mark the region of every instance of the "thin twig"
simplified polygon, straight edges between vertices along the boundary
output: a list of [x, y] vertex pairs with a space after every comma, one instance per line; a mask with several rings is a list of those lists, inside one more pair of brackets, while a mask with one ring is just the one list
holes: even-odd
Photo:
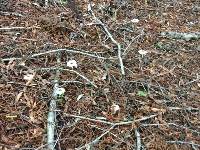
[[[91, 81], [86, 77], [78, 72], [74, 70], [67, 69], [60, 67], [59, 69], [62, 71], [68, 71], [76, 74], [85, 80], [96, 88], [98, 88], [96, 84]], [[37, 71], [40, 70], [56, 70], [59, 68], [55, 67], [50, 67], [52, 68], [41, 68], [37, 69]]]
[[[84, 55], [95, 58], [100, 59], [109, 60], [113, 60], [117, 59], [112, 57], [108, 58], [103, 57], [93, 54], [89, 53], [85, 51], [75, 50], [77, 49], [71, 48], [67, 48], [63, 49], [60, 49], [52, 50], [40, 53], [37, 53], [29, 56], [28, 55], [26, 59], [34, 58], [40, 56], [49, 54], [54, 53], [60, 52], [63, 51], [72, 53]], [[18, 60], [20, 60], [23, 58], [3, 58], [5, 59], [0, 59], [2, 61]]]
[[0, 27], [0, 32], [5, 31], [19, 30], [27, 30], [35, 28], [40, 28], [38, 27], [2, 27], [1, 29]]
[[167, 143], [176, 144], [184, 144], [191, 145], [195, 146], [200, 147], [200, 145], [198, 144], [193, 143], [193, 142], [179, 141], [166, 141]]
[[8, 16], [12, 16], [23, 17], [23, 15], [19, 13], [15, 12], [8, 12], [0, 11], [0, 14], [3, 15]]
[[92, 57], [100, 59], [111, 59], [109, 58], [101, 57], [94, 54], [86, 53], [88, 52], [81, 51], [71, 48], [66, 48], [64, 49], [58, 49], [44, 52], [36, 54], [34, 54], [30, 56], [31, 58], [39, 56], [48, 54], [53, 53], [55, 53], [59, 51], [66, 51], [67, 52], [80, 54]]
[[187, 108], [175, 107], [168, 107], [169, 110], [181, 110], [194, 111], [199, 111], [199, 108], [196, 108], [188, 106]]
[[123, 75], [125, 75], [125, 73], [122, 57], [121, 47], [120, 43], [119, 43], [115, 40], [110, 32], [106, 26], [101, 20], [97, 18], [92, 10], [92, 7], [90, 3], [88, 5], [88, 10], [92, 15], [96, 23], [97, 24], [101, 26], [104, 30], [113, 43], [117, 46], [118, 50], [118, 57], [121, 69], [122, 76]]
[[121, 122], [115, 123], [107, 121], [96, 119], [86, 117], [82, 116], [75, 115], [71, 114], [64, 113], [65, 116], [78, 118], [91, 121], [96, 122], [97, 122], [110, 125], [118, 126], [132, 124], [136, 122], [144, 121], [155, 117], [157, 116], [157, 114], [149, 116], [143, 117], [140, 119], [138, 119], [130, 121]]
[[157, 126], [171, 126], [169, 125], [174, 126], [180, 128], [185, 129], [192, 132], [192, 133], [196, 133], [196, 134], [200, 135], [200, 132], [197, 131], [184, 126], [178, 125], [174, 123], [168, 123], [164, 124], [143, 124], [139, 125], [142, 127], [153, 126], [159, 127]]
[[125, 49], [122, 55], [124, 57], [127, 55], [130, 49], [131, 44], [137, 39], [143, 35], [144, 35], [144, 31], [142, 30], [141, 34], [137, 35], [136, 37], [131, 40], [131, 41]]
[[184, 86], [190, 85], [191, 84], [200, 80], [200, 75], [199, 74], [195, 75], [197, 76], [196, 79], [193, 80], [184, 84]]
[[100, 139], [110, 132], [115, 126], [114, 124], [113, 126], [110, 127], [112, 128], [110, 128], [102, 134], [96, 138], [96, 139], [89, 143], [84, 145], [85, 146], [79, 147], [81, 148], [76, 148], [76, 150], [81, 150], [85, 148], [90, 147], [98, 143]]
[[98, 119], [95, 119], [82, 116], [70, 114], [64, 113], [65, 116], [69, 117], [80, 118], [78, 119], [88, 120], [93, 122], [97, 122], [109, 125], [113, 125], [115, 124], [111, 122]]
[[148, 116], [144, 117], [140, 118], [142, 119], [138, 119], [131, 121], [123, 122], [115, 123], [116, 126], [123, 125], [133, 124], [133, 123], [147, 120], [153, 118], [157, 116], [157, 114]]
[[85, 84], [83, 82], [77, 81], [60, 81], [61, 83], [66, 84], [76, 83], [79, 84]]

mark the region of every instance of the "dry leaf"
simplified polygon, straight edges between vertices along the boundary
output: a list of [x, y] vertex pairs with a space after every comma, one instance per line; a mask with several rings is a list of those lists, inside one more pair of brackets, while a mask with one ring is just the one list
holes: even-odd
[[6, 67], [8, 71], [9, 70], [13, 70], [13, 69], [16, 64], [17, 63], [13, 60], [15, 59], [11, 59]]
[[37, 120], [36, 120], [33, 112], [31, 110], [29, 117], [31, 122], [33, 123], [37, 123]]
[[32, 74], [28, 74], [24, 76], [24, 80], [27, 80], [26, 85], [26, 86], [30, 85], [30, 84], [35, 76], [36, 74], [34, 71]]
[[77, 101], [79, 101], [82, 97], [83, 99], [84, 94], [80, 94], [79, 96], [78, 94]]
[[17, 103], [21, 97], [23, 93], [23, 91], [21, 92], [16, 96], [15, 101]]

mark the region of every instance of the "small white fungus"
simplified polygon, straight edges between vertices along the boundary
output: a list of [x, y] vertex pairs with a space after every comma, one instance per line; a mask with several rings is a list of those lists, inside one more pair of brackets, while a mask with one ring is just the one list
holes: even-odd
[[138, 51], [141, 56], [142, 54], [142, 56], [147, 54], [148, 52], [144, 50], [140, 50]]
[[74, 60], [70, 60], [67, 62], [67, 66], [73, 69], [74, 67], [77, 68], [78, 66], [76, 61]]
[[139, 21], [139, 19], [132, 19], [131, 22], [134, 23], [138, 23]]
[[64, 95], [65, 91], [65, 89], [63, 88], [57, 88], [55, 92], [55, 94], [59, 96]]

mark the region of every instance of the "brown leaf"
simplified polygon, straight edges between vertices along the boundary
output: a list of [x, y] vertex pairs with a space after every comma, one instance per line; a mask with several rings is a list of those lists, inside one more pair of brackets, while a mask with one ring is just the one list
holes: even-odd
[[22, 90], [20, 93], [19, 92], [15, 99], [16, 104], [22, 96], [23, 92]]

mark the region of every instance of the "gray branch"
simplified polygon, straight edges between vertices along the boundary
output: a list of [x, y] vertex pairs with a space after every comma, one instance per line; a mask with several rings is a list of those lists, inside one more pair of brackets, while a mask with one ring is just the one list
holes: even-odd
[[166, 37], [172, 39], [181, 39], [187, 41], [195, 40], [199, 40], [200, 38], [200, 32], [189, 33], [185, 33], [177, 32], [170, 31], [168, 32], [161, 32], [161, 36]]

